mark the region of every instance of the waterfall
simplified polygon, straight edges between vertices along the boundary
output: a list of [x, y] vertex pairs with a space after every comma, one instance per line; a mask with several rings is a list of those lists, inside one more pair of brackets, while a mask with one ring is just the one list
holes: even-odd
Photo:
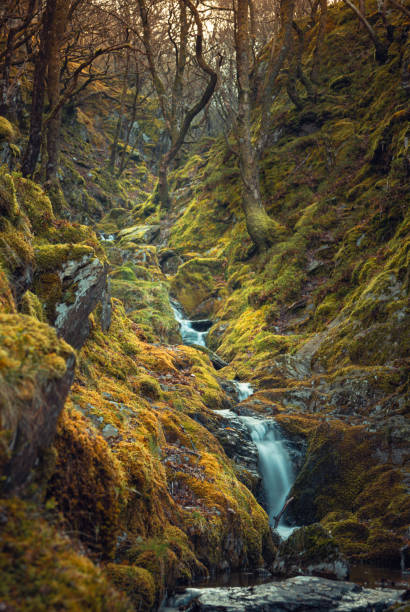
[[[278, 427], [272, 420], [263, 420], [248, 416], [244, 416], [240, 419], [247, 425], [253, 441], [257, 447], [259, 456], [259, 469], [262, 480], [269, 519], [272, 526], [275, 522], [275, 518], [282, 510], [294, 481], [294, 474], [289, 454]], [[284, 538], [288, 537], [296, 527], [288, 527], [282, 517], [276, 530]]]
[[[282, 510], [294, 481], [292, 465], [286, 445], [282, 439], [278, 426], [272, 421], [249, 416], [239, 416], [229, 410], [217, 410], [218, 413], [226, 418], [239, 419], [246, 425], [257, 448], [259, 457], [259, 469], [262, 479], [265, 497], [270, 523], [274, 525], [276, 517]], [[181, 308], [176, 302], [170, 302], [176, 320], [179, 324], [183, 342], [188, 345], [206, 346], [205, 339], [212, 322], [208, 320], [190, 320], [185, 317]], [[231, 381], [236, 391], [239, 402], [244, 401], [255, 392], [252, 386], [249, 382]], [[282, 517], [276, 529], [284, 539], [296, 528], [287, 526]]]
[[250, 383], [244, 382], [235, 381], [231, 381], [233, 384], [237, 392], [240, 403], [241, 402], [245, 400], [254, 393], [254, 390]]
[[184, 343], [188, 345], [193, 345], [206, 346], [205, 340], [212, 322], [208, 320], [190, 320], [185, 318], [180, 308], [176, 304], [171, 302], [171, 306], [176, 320], [179, 323], [181, 336]]

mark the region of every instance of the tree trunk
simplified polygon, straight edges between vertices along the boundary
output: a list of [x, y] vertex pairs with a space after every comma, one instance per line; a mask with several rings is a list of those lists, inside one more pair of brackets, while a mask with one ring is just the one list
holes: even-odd
[[236, 26], [236, 48], [238, 91], [238, 107], [237, 126], [239, 147], [240, 167], [243, 185], [242, 196], [242, 206], [244, 211], [248, 233], [259, 251], [266, 250], [273, 241], [273, 225], [262, 204], [259, 183], [259, 173], [256, 161], [256, 154], [251, 141], [251, 107], [249, 69], [249, 35], [248, 12], [248, 0], [238, 0], [237, 5]]
[[40, 45], [35, 64], [32, 93], [29, 139], [23, 158], [22, 165], [22, 172], [23, 176], [33, 176], [40, 153], [42, 139], [43, 114], [45, 95], [45, 89], [46, 85], [45, 81], [50, 48], [49, 34], [53, 19], [54, 9], [54, 3], [49, 0], [45, 10], [40, 40]]
[[121, 133], [122, 124], [123, 122], [124, 108], [128, 86], [129, 60], [129, 53], [127, 50], [126, 66], [120, 100], [120, 105], [119, 114], [116, 126], [111, 152], [109, 164], [109, 169], [114, 173], [117, 156], [118, 148], [118, 143]]
[[322, 55], [322, 51], [328, 14], [327, 7], [327, 0], [320, 0], [320, 15], [318, 29], [315, 46], [313, 54], [313, 62], [311, 71], [310, 76], [311, 81], [317, 84], [318, 79]]
[[354, 3], [349, 0], [343, 0], [356, 14], [365, 28], [366, 28], [375, 48], [375, 56], [376, 60], [379, 64], [383, 64], [387, 61], [388, 57], [388, 50], [386, 46], [381, 42], [376, 33], [368, 21]]
[[158, 183], [156, 189], [155, 196], [155, 200], [161, 203], [164, 209], [169, 209], [171, 206], [171, 199], [169, 194], [168, 179], [167, 177], [168, 173], [168, 167], [170, 162], [169, 157], [169, 153], [166, 153], [162, 158], [160, 162], [158, 173]]
[[61, 50], [64, 40], [64, 36], [67, 24], [69, 8], [70, 4], [68, 0], [55, 0], [54, 17], [50, 25], [49, 36], [50, 39], [47, 78], [47, 90], [51, 116], [47, 122], [47, 155], [46, 180], [53, 182], [57, 181], [57, 176], [59, 160], [61, 116], [61, 107], [58, 111], [53, 112], [58, 104], [60, 95]]

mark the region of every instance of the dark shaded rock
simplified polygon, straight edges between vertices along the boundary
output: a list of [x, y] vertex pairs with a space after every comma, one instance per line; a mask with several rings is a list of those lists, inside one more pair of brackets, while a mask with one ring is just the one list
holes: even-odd
[[318, 523], [298, 529], [286, 540], [281, 543], [273, 567], [273, 572], [280, 575], [289, 576], [304, 574], [323, 576], [329, 578], [344, 579], [348, 578], [349, 573], [347, 561], [340, 552], [336, 543], [328, 531]]
[[164, 274], [170, 274], [175, 275], [179, 267], [183, 263], [183, 259], [176, 252], [171, 249], [162, 249], [158, 254], [158, 258], [161, 269]]
[[103, 301], [104, 325], [107, 330], [110, 320], [110, 311], [109, 292], [107, 286], [107, 280], [108, 266], [102, 263], [98, 258], [86, 255], [80, 259], [67, 261], [59, 273], [62, 285], [62, 299], [55, 307], [56, 316], [54, 325], [60, 335], [76, 349], [81, 348], [89, 334], [90, 327], [88, 316], [102, 299]]
[[214, 612], [279, 612], [283, 611], [292, 612], [320, 611], [339, 612], [380, 612], [387, 609], [392, 605], [400, 601], [405, 595], [405, 591], [398, 591], [391, 589], [369, 589], [361, 587], [353, 583], [333, 581], [322, 578], [300, 576], [278, 583], [269, 583], [252, 587], [188, 589], [183, 594], [173, 597], [169, 602], [169, 606], [164, 608], [164, 612], [181, 609], [193, 612], [205, 611]]
[[206, 425], [219, 441], [224, 449], [227, 456], [235, 462], [237, 477], [258, 497], [261, 487], [261, 478], [258, 468], [258, 454], [257, 447], [251, 439], [248, 428], [246, 426], [235, 413], [230, 410], [214, 411], [218, 416], [218, 421]]
[[196, 331], [202, 332], [206, 331], [211, 327], [213, 323], [211, 320], [205, 319], [201, 319], [199, 320], [191, 320], [191, 324], [192, 328]]
[[205, 353], [209, 356], [211, 362], [215, 368], [217, 370], [222, 369], [222, 368], [227, 366], [229, 364], [207, 347], [202, 346], [194, 344], [190, 345]]
[[111, 295], [109, 281], [108, 279], [107, 282], [103, 290], [101, 298], [101, 314], [100, 319], [102, 331], [105, 333], [109, 330], [111, 322], [112, 309], [111, 300]]
[[41, 462], [54, 438], [57, 420], [63, 406], [74, 376], [75, 354], [69, 345], [58, 339], [55, 330], [33, 318], [25, 315], [0, 315], [0, 332], [2, 364], [0, 371], [0, 464], [4, 465], [5, 480], [2, 484], [6, 494], [19, 494], [32, 479], [32, 469], [36, 466], [41, 467]]

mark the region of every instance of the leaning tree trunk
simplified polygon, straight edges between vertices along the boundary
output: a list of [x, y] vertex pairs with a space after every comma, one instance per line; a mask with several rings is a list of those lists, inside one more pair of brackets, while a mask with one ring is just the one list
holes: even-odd
[[374, 45], [375, 49], [375, 56], [376, 60], [379, 64], [383, 64], [387, 61], [388, 57], [388, 51], [387, 46], [382, 43], [378, 37], [375, 31], [370, 24], [366, 18], [357, 7], [354, 3], [349, 0], [343, 0], [347, 6], [349, 6], [356, 14], [361, 22], [368, 33]]
[[259, 176], [255, 151], [251, 141], [251, 106], [249, 68], [249, 45], [248, 0], [238, 0], [236, 20], [236, 50], [238, 93], [237, 133], [239, 145], [240, 168], [243, 186], [242, 193], [242, 207], [245, 215], [247, 230], [253, 242], [260, 251], [266, 250], [273, 241], [273, 225], [263, 206], [260, 193]]

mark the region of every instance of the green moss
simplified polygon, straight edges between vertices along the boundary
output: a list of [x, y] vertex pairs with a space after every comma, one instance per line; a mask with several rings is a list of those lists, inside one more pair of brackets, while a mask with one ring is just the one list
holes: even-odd
[[35, 251], [36, 261], [39, 271], [44, 272], [51, 272], [60, 269], [63, 264], [70, 260], [76, 260], [85, 256], [90, 257], [94, 255], [94, 249], [88, 245], [82, 244], [61, 244], [57, 245], [46, 245], [38, 247]]
[[13, 142], [16, 137], [16, 133], [14, 128], [12, 124], [4, 117], [0, 115], [0, 141]]
[[51, 203], [49, 198], [40, 186], [29, 180], [18, 177], [15, 181], [17, 196], [22, 208], [30, 220], [33, 231], [38, 235], [44, 233], [54, 221], [54, 216]]
[[116, 564], [109, 564], [104, 568], [113, 584], [122, 592], [126, 594], [137, 610], [145, 612], [152, 610], [155, 600], [155, 585], [152, 575], [145, 569], [141, 567]]
[[37, 507], [16, 499], [0, 500], [1, 514], [8, 527], [3, 531], [0, 546], [0, 571], [2, 578], [0, 585], [0, 600], [15, 609], [24, 609], [30, 612], [45, 612], [52, 609], [76, 610], [81, 609], [98, 609], [102, 611], [126, 612], [132, 609], [130, 601], [116, 591], [100, 569], [89, 560], [74, 542], [59, 533], [42, 518]]
[[37, 319], [42, 322], [46, 322], [43, 307], [37, 295], [34, 294], [30, 291], [26, 291], [21, 299], [20, 310], [23, 314], [26, 314]]

